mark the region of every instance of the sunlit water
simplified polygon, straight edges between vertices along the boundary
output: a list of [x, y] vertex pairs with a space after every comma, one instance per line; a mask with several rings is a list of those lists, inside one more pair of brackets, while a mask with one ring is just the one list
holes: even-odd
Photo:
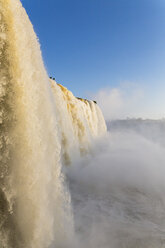
[[0, 247], [5, 248], [120, 248], [156, 248], [165, 247], [165, 216], [164, 212], [165, 206], [164, 197], [165, 191], [164, 172], [164, 147], [159, 140], [149, 139], [144, 135], [121, 129], [111, 129], [110, 133], [106, 131], [105, 121], [99, 108], [94, 102], [75, 98], [72, 93], [64, 87], [49, 79], [44, 67], [38, 41], [28, 17], [19, 0], [0, 0]]
[[94, 102], [78, 100], [65, 88], [50, 80], [45, 70], [43, 63], [38, 41], [28, 17], [19, 0], [0, 0], [0, 246], [4, 248], [35, 247], [33, 248], [58, 247], [66, 247], [74, 245], [74, 226], [72, 214], [72, 209], [70, 201], [70, 195], [62, 168], [66, 165], [70, 165], [72, 161], [72, 154], [76, 154], [77, 158], [85, 154], [89, 151], [93, 139], [104, 134], [106, 130], [105, 123], [99, 108]]

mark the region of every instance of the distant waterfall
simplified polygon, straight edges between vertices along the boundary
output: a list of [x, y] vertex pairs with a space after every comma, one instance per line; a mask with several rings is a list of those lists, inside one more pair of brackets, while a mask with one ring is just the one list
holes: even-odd
[[65, 179], [61, 170], [62, 162], [70, 165], [72, 158], [72, 153], [83, 154], [90, 149], [91, 140], [95, 137], [103, 134], [106, 130], [105, 122], [97, 105], [92, 102], [78, 100], [65, 88], [49, 80], [43, 64], [40, 48], [31, 23], [19, 0], [0, 0], [0, 247], [7, 248], [28, 248], [67, 247], [72, 240], [73, 230], [72, 216], [70, 204], [70, 197], [65, 184]]
[[70, 164], [73, 156], [77, 155], [77, 156], [85, 154], [90, 151], [90, 147], [93, 139], [97, 137], [101, 136], [105, 133], [106, 129], [105, 121], [101, 112], [97, 104], [92, 101], [84, 100], [86, 99], [77, 98], [66, 88], [52, 80], [51, 81], [52, 91], [53, 91], [56, 108], [57, 108], [58, 130], [60, 137], [60, 141], [62, 152], [63, 164]]

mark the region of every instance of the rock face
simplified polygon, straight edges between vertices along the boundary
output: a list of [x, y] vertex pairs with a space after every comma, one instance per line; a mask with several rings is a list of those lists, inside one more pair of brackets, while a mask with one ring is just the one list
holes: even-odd
[[[78, 97], [75, 97], [79, 100], [85, 102], [89, 102], [89, 100]], [[96, 104], [98, 103], [94, 100], [92, 101]]]

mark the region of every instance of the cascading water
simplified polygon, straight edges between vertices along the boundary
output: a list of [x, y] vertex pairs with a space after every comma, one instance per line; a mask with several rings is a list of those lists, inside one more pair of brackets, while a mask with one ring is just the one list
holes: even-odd
[[72, 152], [77, 150], [77, 156], [83, 154], [90, 149], [91, 140], [95, 137], [103, 134], [106, 130], [105, 122], [98, 107], [94, 102], [82, 101], [76, 98], [65, 88], [49, 80], [43, 64], [39, 45], [31, 24], [26, 13], [19, 0], [0, 0], [0, 246], [4, 248], [25, 248], [68, 247], [73, 240], [73, 226], [72, 213], [70, 203], [70, 197], [65, 184], [65, 180], [62, 170], [62, 161], [68, 165], [72, 160]]
[[[55, 81], [51, 80], [51, 84], [54, 96], [55, 104], [57, 108], [58, 130], [59, 130], [62, 153], [63, 163], [66, 164], [70, 164], [72, 160], [74, 160], [76, 156], [80, 156], [89, 152], [90, 148], [93, 138], [99, 137], [103, 135], [106, 131], [106, 127], [104, 119], [102, 114], [97, 104], [92, 101], [90, 101], [79, 98], [74, 97], [73, 94], [61, 85], [56, 83]], [[72, 157], [74, 153], [74, 158]]]
[[110, 132], [105, 135], [103, 139], [95, 139], [106, 133], [106, 125], [100, 109], [94, 102], [74, 97], [72, 93], [64, 87], [49, 79], [43, 64], [39, 45], [31, 24], [19, 0], [0, 0], [0, 247], [5, 248], [133, 248], [165, 248], [165, 200], [164, 196], [165, 188], [165, 160], [164, 156], [165, 150], [164, 140], [165, 126], [164, 120], [157, 122], [151, 121], [149, 126], [146, 121], [138, 120], [132, 121], [128, 119], [125, 124], [121, 121], [110, 124]]

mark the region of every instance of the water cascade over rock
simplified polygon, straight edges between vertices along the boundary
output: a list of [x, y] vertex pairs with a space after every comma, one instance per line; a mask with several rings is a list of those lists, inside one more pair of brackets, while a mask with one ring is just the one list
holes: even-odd
[[0, 247], [7, 248], [23, 248], [67, 247], [72, 240], [73, 230], [72, 212], [70, 202], [70, 197], [65, 182], [65, 178], [62, 172], [62, 164], [70, 164], [72, 160], [72, 154], [82, 155], [90, 150], [91, 142], [95, 137], [100, 136], [106, 131], [105, 123], [98, 106], [93, 101], [82, 101], [73, 96], [67, 89], [51, 80], [49, 78], [45, 70], [37, 38], [28, 17], [19, 0], [0, 0]]

